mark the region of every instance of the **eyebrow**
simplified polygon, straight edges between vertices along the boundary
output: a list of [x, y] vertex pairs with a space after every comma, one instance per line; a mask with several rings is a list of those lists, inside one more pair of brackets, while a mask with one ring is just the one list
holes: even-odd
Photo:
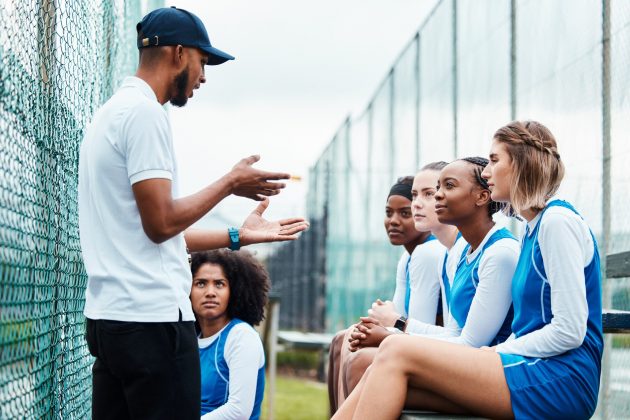
[[448, 181], [448, 180], [457, 181], [457, 179], [453, 177], [448, 177], [441, 181], [442, 183]]
[[490, 153], [489, 157], [492, 158], [498, 156], [498, 154], [496, 153]]

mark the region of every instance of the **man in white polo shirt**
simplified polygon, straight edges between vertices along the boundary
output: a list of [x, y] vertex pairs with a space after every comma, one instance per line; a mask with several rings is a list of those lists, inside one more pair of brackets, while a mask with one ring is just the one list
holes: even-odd
[[[145, 418], [150, 419], [200, 418], [199, 358], [190, 299], [191, 277], [186, 250], [195, 251], [229, 246], [233, 249], [252, 243], [293, 239], [309, 225], [301, 218], [269, 223], [261, 217], [268, 203], [266, 196], [276, 195], [285, 185], [275, 181], [288, 178], [289, 174], [264, 172], [251, 167], [259, 158], [254, 156], [242, 160], [225, 176], [193, 195], [177, 199], [177, 169], [168, 114], [162, 106], [167, 102], [182, 107], [205, 80], [204, 66], [222, 64], [233, 57], [211, 46], [205, 27], [198, 17], [182, 9], [162, 8], [149, 13], [137, 26], [140, 63], [135, 77], [128, 77], [117, 92], [95, 114], [81, 147], [79, 169], [79, 224], [83, 257], [88, 277], [85, 307], [88, 348], [96, 358], [93, 368], [93, 419]], [[187, 229], [230, 193], [263, 201], [241, 227], [218, 232]]]

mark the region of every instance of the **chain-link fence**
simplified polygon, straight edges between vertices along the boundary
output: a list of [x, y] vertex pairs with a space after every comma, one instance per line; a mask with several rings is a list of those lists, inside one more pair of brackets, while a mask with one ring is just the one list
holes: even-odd
[[89, 418], [91, 391], [91, 360], [84, 339], [84, 289], [86, 281], [79, 244], [77, 197], [78, 152], [85, 126], [94, 112], [112, 93], [124, 76], [134, 72], [137, 61], [135, 25], [147, 10], [159, 6], [160, 1], [124, 1], [0, 0], [0, 415], [1, 419]]
[[[333, 332], [354, 322], [377, 297], [392, 297], [395, 267], [401, 251], [389, 246], [382, 223], [387, 190], [399, 175], [412, 175], [424, 163], [472, 155], [487, 156], [494, 130], [513, 119], [536, 119], [548, 126], [558, 139], [560, 152], [567, 169], [561, 195], [574, 203], [593, 229], [599, 241], [602, 255], [630, 250], [630, 169], [630, 0], [441, 0], [403, 51], [363, 112], [357, 117], [346, 120], [312, 170], [307, 204], [308, 218], [318, 226], [302, 238], [325, 247], [316, 254], [303, 255], [300, 241], [285, 245], [269, 259], [275, 289], [283, 298], [281, 308], [283, 328], [310, 328]], [[606, 418], [630, 417], [630, 339], [620, 336], [607, 339], [599, 415]], [[630, 310], [630, 281], [624, 279], [605, 282], [605, 307]], [[314, 327], [301, 319], [312, 316], [302, 304], [295, 305], [292, 299], [325, 301], [327, 306]], [[314, 296], [305, 276], [298, 281], [292, 274], [303, 269], [318, 285]]]

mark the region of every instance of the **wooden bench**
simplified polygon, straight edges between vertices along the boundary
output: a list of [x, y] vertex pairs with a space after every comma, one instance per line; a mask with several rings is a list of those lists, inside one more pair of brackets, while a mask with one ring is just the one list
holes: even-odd
[[[605, 309], [602, 314], [602, 318], [603, 332], [609, 334], [630, 333], [630, 311], [625, 311], [609, 309]], [[606, 256], [606, 278], [623, 278], [630, 277], [630, 251]], [[400, 420], [410, 420], [433, 419], [447, 420], [454, 419], [460, 420], [465, 418], [471, 419], [476, 417], [452, 415], [424, 411], [408, 410], [404, 410], [401, 415]]]

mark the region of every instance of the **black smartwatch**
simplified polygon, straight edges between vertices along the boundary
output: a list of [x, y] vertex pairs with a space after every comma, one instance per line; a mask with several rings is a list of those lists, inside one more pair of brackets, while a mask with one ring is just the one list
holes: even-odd
[[407, 317], [401, 315], [400, 318], [395, 321], [394, 328], [395, 328], [403, 332], [406, 330]]

